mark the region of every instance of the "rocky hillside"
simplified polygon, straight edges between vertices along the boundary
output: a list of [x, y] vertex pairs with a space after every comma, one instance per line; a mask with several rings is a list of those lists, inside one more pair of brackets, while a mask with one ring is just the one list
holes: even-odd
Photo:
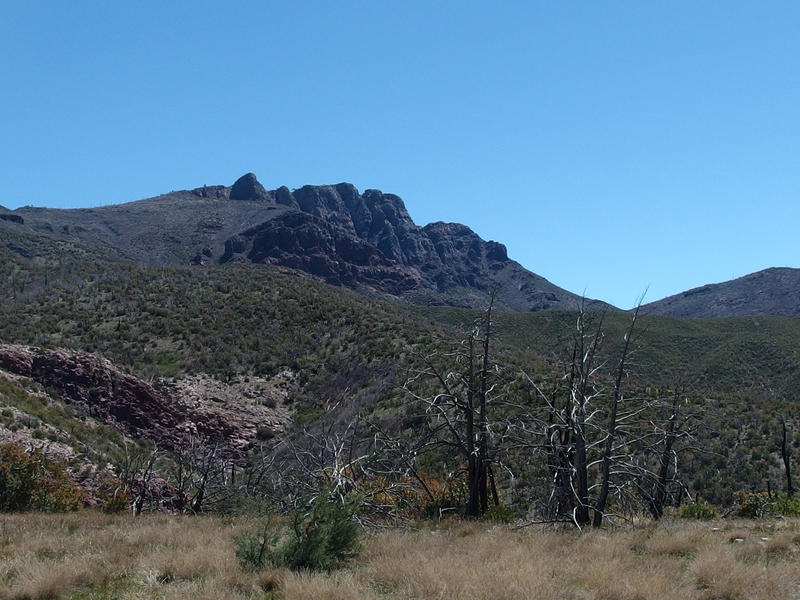
[[[29, 207], [1, 213], [6, 231], [26, 232], [86, 245], [112, 258], [133, 261], [148, 265], [203, 265], [237, 262], [278, 265], [302, 271], [329, 283], [418, 303], [474, 307], [483, 306], [491, 289], [499, 288], [499, 305], [506, 309], [526, 312], [556, 308], [573, 309], [579, 305], [580, 297], [556, 286], [510, 259], [502, 243], [483, 240], [465, 225], [438, 222], [421, 227], [414, 223], [400, 198], [374, 189], [361, 192], [349, 184], [266, 190], [250, 172], [230, 186], [205, 186], [126, 204], [85, 209], [63, 210]], [[590, 301], [592, 308], [607, 307], [605, 303]]]
[[[286, 402], [294, 386], [294, 376], [287, 371], [270, 378], [248, 377], [246, 381], [221, 382], [209, 377], [197, 376], [180, 379], [161, 379], [153, 384], [126, 373], [109, 361], [89, 353], [60, 349], [47, 349], [6, 344], [0, 346], [0, 378], [8, 389], [0, 389], [0, 404], [18, 411], [8, 424], [0, 420], [0, 441], [15, 441], [35, 444], [35, 431], [49, 430], [51, 440], [71, 449], [66, 455], [77, 453], [75, 449], [82, 443], [96, 444], [59, 428], [74, 428], [75, 423], [90, 422], [112, 428], [126, 437], [154, 442], [162, 449], [172, 450], [184, 443], [189, 436], [200, 436], [223, 445], [234, 453], [243, 454], [257, 438], [271, 437], [282, 432], [290, 419]], [[15, 386], [18, 397], [21, 390], [28, 390], [28, 403], [21, 403], [8, 396]], [[69, 419], [53, 419], [63, 405], [70, 408]]]
[[646, 313], [691, 318], [713, 318], [717, 317], [766, 315], [792, 317], [800, 317], [800, 269], [788, 268], [770, 268], [727, 282], [706, 285], [683, 292], [643, 306], [642, 311]]

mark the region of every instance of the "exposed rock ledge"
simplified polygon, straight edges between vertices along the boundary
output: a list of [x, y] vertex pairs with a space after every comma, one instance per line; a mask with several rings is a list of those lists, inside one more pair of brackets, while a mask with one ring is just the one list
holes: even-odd
[[190, 434], [199, 434], [224, 444], [237, 453], [243, 452], [249, 442], [260, 436], [281, 433], [290, 419], [286, 403], [293, 391], [295, 383], [294, 375], [286, 371], [273, 379], [257, 378], [226, 384], [204, 376], [175, 380], [162, 380], [153, 385], [123, 372], [110, 361], [88, 353], [62, 349], [53, 350], [15, 345], [0, 345], [0, 368], [12, 374], [32, 379], [44, 386], [52, 397], [72, 406], [78, 415], [87, 415], [116, 428], [131, 436], [152, 440], [164, 449], [174, 449]]

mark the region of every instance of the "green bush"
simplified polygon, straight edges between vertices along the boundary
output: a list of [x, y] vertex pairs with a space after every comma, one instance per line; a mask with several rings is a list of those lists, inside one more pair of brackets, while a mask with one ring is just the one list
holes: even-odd
[[28, 451], [16, 444], [8, 443], [0, 446], [0, 512], [40, 510], [45, 511], [58, 511], [75, 510], [81, 506], [84, 495], [66, 471], [66, 465], [63, 461], [46, 456], [40, 448]]
[[341, 567], [357, 555], [360, 549], [360, 529], [354, 518], [358, 504], [353, 498], [342, 501], [332, 499], [327, 491], [322, 491], [307, 509], [295, 511], [290, 517], [290, 525], [281, 527], [273, 521], [267, 521], [258, 532], [242, 532], [235, 539], [236, 556], [245, 570], [258, 570], [268, 566], [285, 566], [293, 570], [311, 570], [328, 571]]
[[770, 510], [771, 516], [796, 517], [800, 517], [800, 498], [796, 497], [797, 496], [790, 497], [784, 494], [780, 494], [776, 497], [775, 501]]
[[800, 499], [783, 494], [778, 494], [771, 497], [766, 492], [760, 492], [754, 493], [743, 491], [738, 491], [735, 495], [738, 504], [738, 508], [736, 512], [737, 516], [754, 519], [768, 517], [795, 517], [800, 516]]
[[687, 503], [680, 506], [677, 512], [678, 516], [685, 519], [708, 520], [718, 518], [718, 514], [714, 507], [702, 500], [698, 500], [696, 501]]
[[506, 505], [500, 504], [491, 504], [486, 511], [483, 516], [484, 519], [502, 523], [511, 523], [515, 517], [514, 511]]
[[738, 491], [734, 495], [739, 506], [736, 512], [737, 516], [748, 518], [762, 518], [767, 515], [770, 503], [770, 499], [766, 493], [752, 493], [744, 491]]
[[276, 546], [280, 538], [280, 529], [271, 521], [266, 521], [258, 532], [242, 531], [234, 538], [235, 554], [243, 569], [250, 571], [257, 571], [270, 564], [277, 564], [278, 554]]

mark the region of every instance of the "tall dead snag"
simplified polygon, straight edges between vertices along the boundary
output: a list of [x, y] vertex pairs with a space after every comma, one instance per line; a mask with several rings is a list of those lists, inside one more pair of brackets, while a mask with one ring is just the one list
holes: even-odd
[[597, 355], [602, 343], [604, 314], [594, 315], [587, 313], [582, 303], [576, 322], [567, 356], [562, 366], [565, 374], [550, 385], [524, 374], [525, 379], [535, 391], [534, 398], [528, 406], [519, 405], [517, 414], [507, 428], [508, 445], [521, 450], [526, 449], [533, 454], [531, 458], [544, 454], [549, 483], [546, 487], [546, 496], [543, 500], [542, 517], [549, 522], [568, 521], [582, 527], [591, 523], [590, 480], [590, 455], [597, 445], [592, 439], [601, 413], [597, 406], [603, 393], [599, 377], [602, 363]]
[[586, 525], [590, 522], [588, 436], [587, 427], [596, 415], [593, 404], [602, 394], [595, 382], [595, 377], [599, 369], [597, 354], [603, 336], [602, 329], [604, 315], [600, 318], [596, 331], [590, 334], [587, 325], [587, 315], [583, 307], [578, 318], [576, 335], [573, 345], [573, 358], [570, 374], [570, 401], [567, 422], [571, 427], [571, 436], [573, 441], [572, 466], [573, 479], [570, 483], [574, 498], [573, 518], [579, 527]]
[[690, 445], [694, 438], [693, 432], [697, 424], [697, 415], [684, 407], [688, 402], [681, 384], [677, 384], [670, 394], [667, 390], [659, 397], [650, 403], [649, 430], [636, 439], [635, 450], [639, 463], [635, 483], [640, 495], [653, 519], [658, 520], [663, 516], [665, 507], [671, 495], [671, 488], [679, 483], [679, 454], [686, 451], [698, 451]]
[[794, 492], [791, 469], [791, 454], [790, 445], [788, 441], [786, 419], [782, 417], [781, 422], [782, 429], [781, 448], [781, 454], [784, 466], [786, 481], [786, 492], [789, 497], [793, 496]]
[[678, 427], [680, 415], [680, 394], [677, 389], [673, 396], [670, 414], [664, 431], [662, 452], [660, 453], [657, 474], [653, 489], [648, 499], [648, 506], [653, 518], [657, 520], [663, 516], [664, 507], [667, 496], [668, 486], [670, 478], [670, 465], [673, 461], [677, 464], [674, 448], [675, 442], [679, 434]]
[[482, 318], [472, 329], [462, 344], [451, 352], [438, 352], [422, 358], [422, 367], [412, 374], [404, 386], [407, 392], [424, 406], [433, 432], [442, 435], [441, 444], [453, 448], [466, 462], [466, 481], [468, 493], [465, 510], [467, 516], [480, 516], [488, 509], [490, 488], [496, 503], [497, 495], [491, 475], [492, 450], [490, 440], [490, 408], [496, 387], [494, 375], [497, 369], [491, 358], [493, 329], [493, 309], [497, 290], [492, 290], [487, 308]]
[[[477, 516], [485, 513], [488, 508], [488, 495], [490, 464], [489, 451], [488, 407], [487, 402], [490, 389], [491, 366], [490, 355], [490, 344], [492, 333], [492, 312], [497, 290], [492, 290], [490, 297], [490, 301], [485, 313], [482, 325], [482, 332], [478, 332], [481, 337], [476, 338], [481, 344], [478, 395], [478, 424], [476, 440], [477, 459], [474, 466], [469, 488], [469, 499], [466, 512], [471, 516]], [[495, 503], [497, 501], [497, 494], [494, 488]], [[470, 343], [474, 343], [472, 337]]]
[[631, 347], [632, 339], [641, 305], [641, 299], [637, 304], [632, 318], [624, 337], [623, 348], [616, 368], [614, 385], [611, 398], [611, 405], [608, 415], [603, 452], [600, 467], [600, 490], [594, 506], [593, 527], [601, 527], [607, 505], [610, 485], [611, 465], [614, 458], [614, 445], [617, 434], [620, 405], [623, 401], [623, 379], [626, 375], [627, 361]]
[[[548, 521], [570, 521], [579, 527], [590, 525], [601, 527], [613, 503], [616, 512], [636, 510], [641, 507], [641, 497], [635, 492], [651, 466], [650, 455], [641, 452], [645, 443], [652, 444], [649, 420], [654, 406], [646, 397], [625, 391], [639, 317], [638, 304], [622, 336], [622, 344], [612, 361], [605, 349], [605, 313], [588, 313], [583, 305], [579, 312], [561, 379], [548, 384], [546, 379], [524, 376], [535, 392], [524, 413], [518, 413], [518, 422], [509, 425], [509, 436], [516, 448], [527, 448], [535, 455], [543, 456], [549, 482], [548, 494], [542, 505], [542, 517]], [[646, 480], [652, 483], [654, 475], [646, 475]], [[613, 363], [613, 371], [605, 368]]]

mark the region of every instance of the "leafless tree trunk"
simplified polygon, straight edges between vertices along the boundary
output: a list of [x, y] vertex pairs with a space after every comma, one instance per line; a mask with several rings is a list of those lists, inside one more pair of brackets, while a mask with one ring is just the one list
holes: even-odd
[[138, 517], [143, 511], [147, 501], [153, 502], [151, 483], [155, 475], [156, 463], [163, 454], [157, 447], [153, 447], [149, 452], [132, 451], [125, 442], [123, 461], [117, 466], [118, 476], [122, 483], [123, 491], [130, 501], [132, 514]]
[[570, 393], [571, 404], [570, 409], [570, 419], [574, 447], [573, 468], [574, 478], [572, 485], [575, 502], [573, 517], [576, 524], [581, 527], [590, 523], [589, 481], [587, 447], [587, 419], [590, 415], [588, 409], [599, 393], [593, 382], [599, 367], [597, 363], [597, 352], [603, 336], [602, 328], [604, 315], [600, 319], [595, 332], [590, 334], [587, 327], [587, 314], [582, 306], [578, 319], [573, 355], [573, 364], [570, 378], [572, 382]]
[[[507, 428], [506, 443], [517, 449], [526, 448], [535, 455], [542, 452], [549, 481], [548, 499], [543, 500], [542, 518], [548, 522], [571, 521], [580, 528], [590, 524], [599, 528], [609, 518], [646, 508], [657, 518], [662, 514], [670, 482], [675, 479], [677, 459], [677, 439], [691, 435], [682, 429], [689, 416], [681, 414], [678, 393], [672, 398], [671, 406], [646, 394], [633, 395], [625, 390], [639, 325], [638, 305], [625, 329], [612, 373], [604, 372], [604, 361], [601, 357], [605, 314], [591, 315], [582, 309], [578, 316], [561, 383], [543, 378], [524, 377], [535, 391], [534, 398], [516, 406], [517, 413], [512, 417]], [[662, 418], [664, 407], [671, 408], [670, 416]]]
[[788, 441], [786, 421], [784, 417], [781, 421], [782, 430], [781, 449], [781, 454], [784, 465], [786, 480], [786, 491], [788, 496], [792, 497], [794, 493], [791, 468], [791, 452], [790, 445]]
[[[467, 500], [464, 509], [466, 515], [476, 517], [481, 515], [488, 509], [490, 488], [493, 499], [499, 497], [489, 471], [493, 455], [490, 445], [490, 406], [496, 385], [492, 380], [495, 368], [491, 357], [492, 349], [491, 344], [494, 333], [493, 312], [497, 291], [493, 290], [490, 295], [489, 304], [480, 322], [470, 332], [463, 345], [464, 349], [449, 353], [436, 353], [424, 358], [425, 367], [415, 373], [406, 383], [404, 387], [416, 400], [426, 406], [426, 412], [430, 415], [435, 430], [449, 433], [449, 440], [446, 444], [456, 449], [466, 463]], [[432, 383], [438, 391], [430, 395], [417, 390]]]
[[617, 367], [606, 431], [602, 461], [600, 467], [600, 476], [601, 480], [599, 494], [594, 506], [593, 527], [600, 527], [605, 513], [609, 492], [612, 457], [618, 424], [618, 414], [623, 392], [622, 386], [623, 378], [626, 374], [626, 362], [631, 346], [633, 334], [641, 304], [641, 299], [637, 304], [632, 318], [624, 337], [624, 344]]

